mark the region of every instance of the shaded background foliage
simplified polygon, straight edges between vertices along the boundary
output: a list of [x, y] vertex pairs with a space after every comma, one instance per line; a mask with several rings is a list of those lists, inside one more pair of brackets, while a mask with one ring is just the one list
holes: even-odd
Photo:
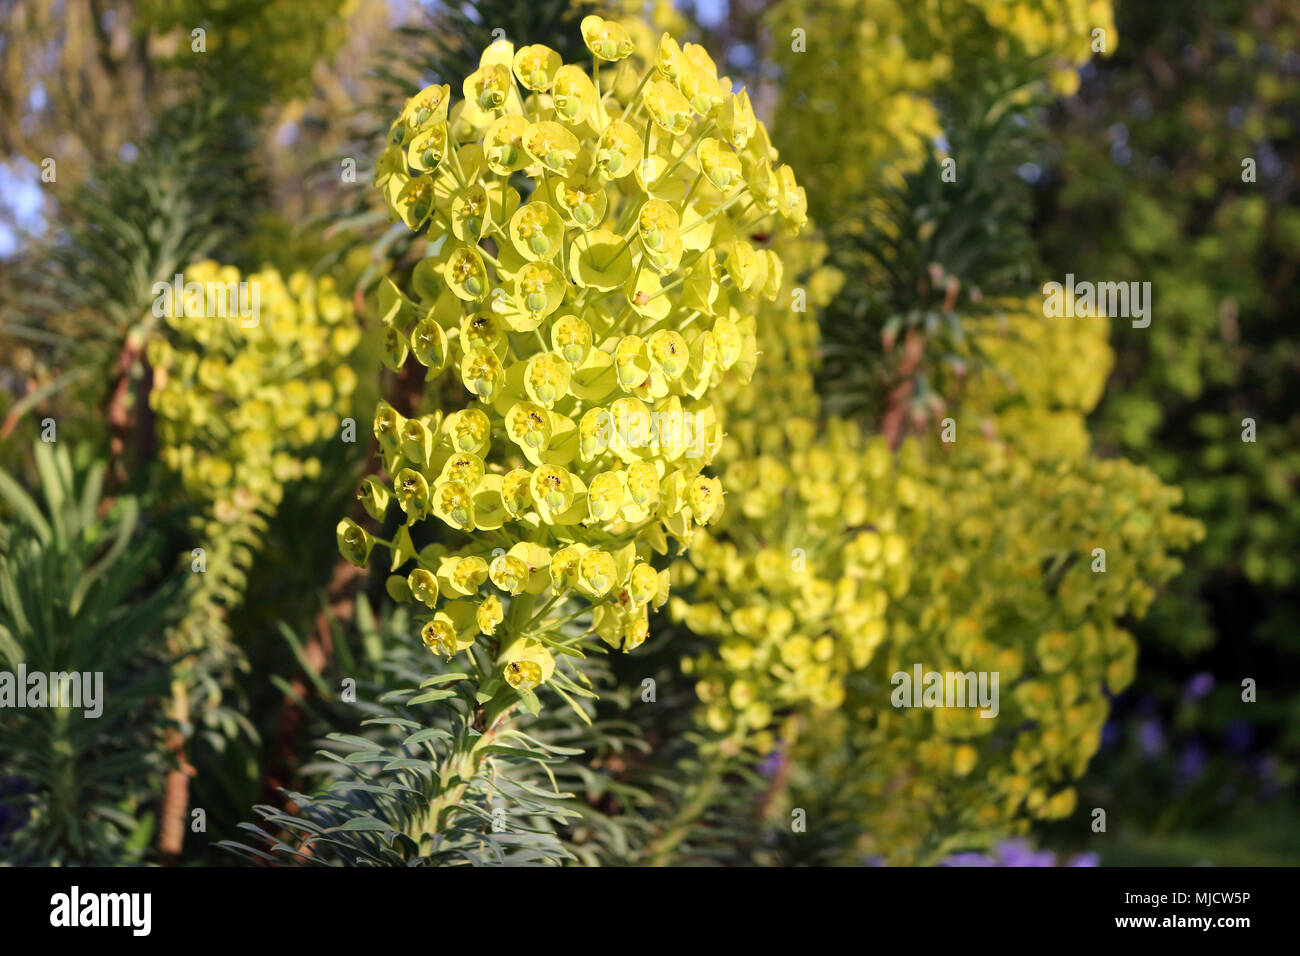
[[[1300, 677], [1300, 642], [1296, 637], [1300, 460], [1300, 345], [1293, 317], [1300, 252], [1300, 139], [1300, 62], [1297, 12], [1293, 4], [1267, 2], [1180, 4], [1158, 2], [1117, 6], [1121, 44], [1113, 57], [1086, 69], [1079, 95], [1053, 109], [1047, 160], [1036, 191], [1036, 237], [1050, 275], [1151, 281], [1155, 316], [1148, 330], [1115, 325], [1116, 368], [1091, 425], [1099, 447], [1146, 464], [1186, 492], [1187, 511], [1206, 522], [1206, 541], [1187, 556], [1187, 569], [1138, 628], [1143, 650], [1137, 686], [1120, 703], [1095, 766], [1094, 795], [1098, 805], [1122, 793], [1136, 805], [1127, 835], [1134, 861], [1221, 859], [1222, 831], [1243, 832], [1243, 846], [1225, 851], [1234, 861], [1294, 859], [1294, 804], [1300, 701], [1286, 690]], [[1242, 678], [1260, 682], [1259, 702], [1244, 714], [1239, 702]], [[1241, 441], [1248, 417], [1257, 429], [1254, 443]], [[1207, 828], [1215, 839], [1197, 839], [1197, 828]]]

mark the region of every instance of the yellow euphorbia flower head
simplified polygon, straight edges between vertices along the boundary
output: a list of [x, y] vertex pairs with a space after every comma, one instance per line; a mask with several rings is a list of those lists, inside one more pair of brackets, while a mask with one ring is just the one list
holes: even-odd
[[[385, 360], [395, 370], [414, 360], [431, 380], [450, 375], [459, 380], [430, 413], [406, 418], [382, 402], [373, 420], [385, 479], [367, 478], [361, 496], [372, 519], [381, 520], [395, 500], [407, 538], [437, 534], [450, 550], [418, 552], [399, 536], [392, 541], [394, 570], [406, 569], [396, 594], [419, 601], [429, 612], [424, 641], [439, 654], [454, 654], [475, 640], [490, 638], [501, 678], [524, 698], [556, 673], [545, 609], [588, 604], [595, 633], [627, 651], [646, 640], [649, 611], [667, 602], [670, 538], [682, 549], [725, 514], [726, 487], [710, 469], [725, 430], [712, 393], [743, 390], [757, 363], [756, 316], [782, 279], [781, 256], [769, 246], [774, 234], [801, 226], [803, 200], [743, 93], [735, 96], [704, 48], [663, 37], [655, 53], [641, 28], [591, 15], [579, 27], [591, 61], [566, 64], [548, 47], [494, 42], [464, 82], [429, 87], [406, 102], [377, 166], [375, 181], [392, 214], [427, 242], [408, 282], [395, 275], [382, 283], [377, 298]], [[365, 560], [365, 543], [389, 546], [349, 530], [348, 555]], [[475, 610], [468, 624], [445, 609], [465, 602]]]

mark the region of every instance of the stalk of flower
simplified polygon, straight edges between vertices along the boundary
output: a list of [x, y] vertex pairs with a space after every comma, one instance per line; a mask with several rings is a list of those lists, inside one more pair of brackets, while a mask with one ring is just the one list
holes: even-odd
[[[361, 339], [350, 303], [336, 292], [331, 278], [314, 281], [302, 272], [285, 279], [273, 268], [244, 277], [234, 268], [203, 260], [186, 269], [183, 283], [160, 301], [163, 332], [149, 341], [146, 354], [154, 373], [149, 402], [156, 415], [161, 459], [176, 475], [195, 512], [192, 522], [197, 548], [184, 556], [189, 569], [184, 617], [168, 636], [170, 648], [182, 661], [173, 673], [168, 713], [180, 729], [200, 719], [217, 724], [220, 694], [195, 679], [201, 670], [187, 654], [201, 652], [225, 671], [240, 663], [240, 650], [229, 640], [228, 614], [242, 602], [249, 570], [288, 482], [317, 476], [321, 462], [307, 451], [338, 433], [341, 415], [356, 387], [356, 376], [345, 360]], [[188, 782], [183, 732], [175, 729], [167, 741], [179, 764], [169, 772], [160, 831], [160, 850], [173, 855], [180, 853], [186, 815]]]
[[408, 419], [381, 402], [373, 421], [387, 480], [367, 480], [358, 495], [376, 522], [396, 513], [402, 523], [390, 541], [381, 541], [352, 520], [338, 524], [340, 550], [363, 566], [376, 545], [389, 549], [389, 594], [424, 605], [421, 639], [433, 654], [466, 660], [479, 684], [485, 727], [519, 703], [535, 711], [543, 684], [563, 697], [591, 693], [571, 676], [563, 658], [583, 654], [570, 626], [576, 617], [608, 646], [630, 652], [647, 639], [649, 614], [668, 600], [670, 540], [682, 551], [724, 512], [724, 487], [708, 470], [724, 436], [713, 394], [720, 387], [744, 389], [756, 362], [754, 315], [779, 289], [780, 262], [775, 253], [750, 246], [745, 212], [775, 213], [792, 232], [803, 226], [806, 201], [789, 168], [780, 167], [765, 130], [702, 48], [663, 35], [648, 62], [639, 64], [626, 26], [592, 15], [580, 24], [592, 64], [565, 64], [545, 46], [492, 43], [455, 98], [451, 86], [432, 86], [411, 98], [395, 121], [374, 177], [393, 214], [429, 242], [406, 284], [384, 280], [377, 296], [390, 369], [414, 359], [434, 376], [455, 374], [467, 399]]

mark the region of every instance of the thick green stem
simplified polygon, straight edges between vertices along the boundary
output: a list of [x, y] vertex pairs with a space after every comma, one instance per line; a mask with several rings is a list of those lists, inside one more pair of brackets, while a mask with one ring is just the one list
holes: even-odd
[[[518, 694], [507, 686], [483, 706], [481, 717], [487, 728], [479, 735], [471, 732], [480, 715], [474, 711], [466, 715], [454, 745], [437, 767], [441, 789], [424, 811], [412, 819], [405, 832], [421, 846], [421, 852], [431, 852], [433, 843], [445, 828], [447, 812], [461, 804], [470, 785], [478, 775], [483, 750], [492, 744], [502, 728], [508, 724], [512, 711], [518, 703]], [[502, 658], [512, 645], [527, 635], [533, 622], [537, 595], [520, 594], [511, 603], [491, 677], [500, 676]]]

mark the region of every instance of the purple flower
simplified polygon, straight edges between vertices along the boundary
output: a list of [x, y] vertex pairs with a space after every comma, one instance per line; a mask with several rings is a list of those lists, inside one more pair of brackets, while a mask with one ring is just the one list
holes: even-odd
[[1270, 755], [1258, 761], [1257, 769], [1262, 782], [1261, 795], [1266, 798], [1271, 798], [1277, 795], [1281, 789], [1281, 783], [1278, 777], [1279, 762], [1275, 756]]
[[1138, 733], [1139, 745], [1144, 755], [1149, 757], [1159, 755], [1164, 750], [1164, 737], [1160, 722], [1157, 718], [1148, 718], [1141, 723]]
[[[1057, 855], [1049, 850], [1035, 850], [1026, 839], [1017, 838], [1004, 841], [998, 844], [990, 854], [972, 851], [955, 854], [942, 861], [939, 865], [953, 867], [1053, 867], [1057, 865]], [[1095, 867], [1099, 865], [1099, 856], [1095, 853], [1082, 853], [1074, 856], [1064, 865], [1072, 867]]]
[[1215, 678], [1209, 672], [1199, 672], [1191, 677], [1185, 686], [1184, 695], [1189, 698], [1197, 699], [1208, 695], [1215, 685]]
[[774, 778], [780, 771], [784, 763], [785, 757], [784, 753], [779, 749], [775, 749], [760, 762], [758, 769], [761, 775], [769, 779]]
[[1002, 842], [995, 850], [1000, 865], [1008, 867], [1051, 867], [1056, 865], [1056, 854], [1050, 851], [1035, 851], [1025, 840], [1018, 839]]

